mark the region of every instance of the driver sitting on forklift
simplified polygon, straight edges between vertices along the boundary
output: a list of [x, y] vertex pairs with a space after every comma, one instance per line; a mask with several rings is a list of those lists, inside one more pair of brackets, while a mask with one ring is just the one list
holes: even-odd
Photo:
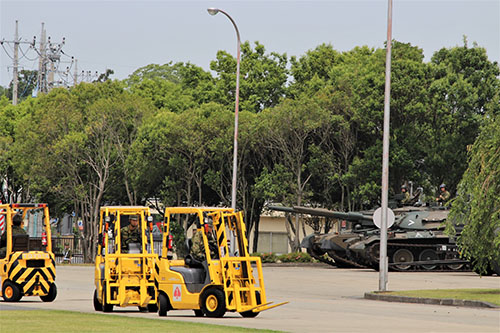
[[129, 243], [137, 243], [141, 244], [141, 237], [138, 219], [136, 215], [129, 216], [129, 225], [124, 227], [120, 229], [121, 245], [121, 253], [129, 253]]
[[[21, 226], [23, 220], [22, 215], [23, 214], [18, 213], [12, 217], [12, 236], [19, 235], [25, 235], [26, 231]], [[0, 258], [4, 258], [6, 256], [7, 238], [7, 230], [5, 230], [0, 239]]]
[[190, 253], [195, 260], [202, 262], [206, 260], [205, 250], [203, 241], [203, 237], [202, 233], [204, 232], [206, 233], [209, 244], [211, 257], [213, 258], [217, 257], [217, 246], [213, 234], [213, 226], [210, 222], [205, 222], [204, 227], [197, 230], [194, 235], [192, 239], [192, 245], [190, 249]]

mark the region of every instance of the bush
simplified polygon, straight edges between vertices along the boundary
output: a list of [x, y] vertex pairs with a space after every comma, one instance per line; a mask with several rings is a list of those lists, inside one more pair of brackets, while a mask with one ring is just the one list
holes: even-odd
[[295, 253], [290, 253], [277, 256], [275, 253], [253, 253], [252, 256], [257, 256], [261, 258], [262, 263], [283, 263], [306, 262], [316, 262], [308, 253], [300, 252], [293, 252]]
[[311, 256], [307, 253], [301, 252], [293, 252], [295, 253], [290, 253], [281, 255], [276, 258], [280, 261], [284, 263], [297, 262], [312, 262], [313, 260]]
[[262, 263], [274, 263], [277, 261], [277, 257], [276, 254], [272, 253], [253, 253], [252, 256], [257, 256], [261, 258]]

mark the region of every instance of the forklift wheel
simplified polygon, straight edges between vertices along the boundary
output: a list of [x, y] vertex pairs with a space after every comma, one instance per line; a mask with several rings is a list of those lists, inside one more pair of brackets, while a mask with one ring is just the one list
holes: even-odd
[[167, 316], [168, 307], [169, 303], [167, 296], [164, 296], [166, 295], [160, 293], [158, 296], [158, 303], [159, 307], [158, 312], [159, 316]]
[[204, 315], [202, 310], [194, 310], [194, 313], [196, 317], [203, 317], [203, 315]]
[[102, 305], [98, 300], [97, 295], [97, 290], [94, 291], [93, 302], [94, 310], [97, 311], [101, 311], [103, 310]]
[[253, 318], [257, 316], [260, 312], [246, 311], [244, 312], [240, 312], [240, 315], [245, 318]]
[[18, 286], [14, 283], [10, 281], [6, 281], [3, 286], [3, 290], [2, 294], [5, 301], [8, 302], [16, 302], [20, 300], [22, 296]]
[[113, 304], [110, 304], [106, 303], [106, 285], [103, 285], [103, 289], [102, 304], [103, 312], [112, 312], [113, 310]]
[[54, 301], [57, 295], [57, 289], [55, 283], [52, 283], [50, 286], [48, 294], [44, 296], [40, 296], [40, 299], [44, 302], [50, 302]]
[[226, 311], [225, 298], [223, 291], [217, 288], [208, 288], [201, 296], [201, 308], [204, 314], [208, 317], [223, 317]]
[[[253, 318], [257, 316], [260, 312], [246, 311], [244, 312], [240, 312], [240, 315], [245, 318]], [[261, 299], [260, 292], [258, 291], [256, 291], [256, 301], [257, 305], [260, 305], [261, 303]]]

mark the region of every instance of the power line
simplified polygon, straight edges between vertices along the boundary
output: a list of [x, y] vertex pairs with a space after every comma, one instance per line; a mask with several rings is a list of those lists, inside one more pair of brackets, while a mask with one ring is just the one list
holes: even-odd
[[[61, 43], [56, 43], [52, 42], [51, 37], [48, 37], [43, 23], [42, 22], [41, 37], [38, 43], [35, 35], [32, 42], [25, 41], [21, 41], [18, 35], [18, 22], [16, 19], [16, 31], [13, 41], [0, 40], [0, 44], [4, 50], [6, 55], [13, 61], [13, 78], [12, 82], [13, 90], [13, 105], [17, 104], [18, 72], [20, 65], [19, 61], [24, 59], [30, 61], [38, 61], [38, 65], [36, 85], [33, 95], [36, 96], [38, 92], [47, 93], [52, 89], [56, 87], [63, 87], [67, 88], [80, 82], [91, 82], [95, 80], [99, 77], [99, 72], [95, 72], [82, 70], [79, 74], [77, 70], [77, 61], [75, 57], [67, 54], [63, 49], [66, 40], [63, 36]], [[33, 79], [32, 75], [20, 96], [24, 96]], [[36, 51], [36, 58], [30, 58], [30, 51]], [[60, 70], [61, 64], [68, 64], [65, 70]], [[30, 46], [24, 49], [19, 46], [26, 43]], [[71, 61], [62, 61], [63, 56]], [[74, 63], [74, 74], [70, 74]], [[18, 56], [18, 52], [21, 52], [21, 57]], [[6, 49], [6, 44], [10, 49]]]

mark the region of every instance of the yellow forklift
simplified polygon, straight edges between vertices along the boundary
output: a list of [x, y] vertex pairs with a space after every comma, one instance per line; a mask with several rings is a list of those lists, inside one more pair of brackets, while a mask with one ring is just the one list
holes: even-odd
[[95, 290], [93, 300], [94, 309], [98, 311], [111, 312], [114, 306], [124, 307], [137, 306], [140, 311], [157, 312], [157, 291], [154, 281], [153, 269], [158, 256], [154, 253], [153, 238], [153, 218], [148, 207], [138, 206], [108, 206], [100, 208], [100, 217], [97, 253], [95, 260]]
[[[256, 317], [261, 311], [288, 303], [288, 302], [273, 305], [267, 302], [260, 257], [251, 257], [248, 252], [248, 244], [246, 236], [246, 231], [241, 212], [235, 213], [232, 209], [224, 208], [198, 208], [174, 207], [165, 209], [165, 216], [163, 224], [163, 241], [162, 254], [168, 253], [172, 237], [171, 233], [173, 221], [179, 224], [183, 218], [194, 221], [197, 231], [202, 233], [206, 260], [199, 261], [190, 254], [185, 255], [184, 259], [172, 259], [170, 255], [161, 256], [155, 267], [156, 274], [155, 279], [158, 285], [158, 311], [160, 316], [166, 316], [169, 310], [194, 310], [195, 316], [222, 317], [227, 311], [238, 312], [244, 317]], [[238, 255], [231, 255], [228, 236], [232, 232], [236, 243], [234, 252]], [[186, 243], [189, 251], [189, 238]]]
[[[55, 267], [55, 257], [52, 251], [51, 235], [49, 211], [47, 204], [20, 203], [18, 204], [6, 204], [0, 205], [0, 216], [4, 221], [5, 230], [0, 241], [0, 275], [1, 295], [6, 302], [17, 302], [24, 296], [39, 296], [43, 302], [51, 302], [57, 297], [57, 289], [55, 283], [56, 272]], [[34, 225], [42, 221], [41, 229], [42, 229], [41, 239], [36, 238], [30, 239], [23, 226], [31, 221]], [[41, 213], [41, 220], [36, 217]], [[28, 213], [32, 216], [30, 220]]]

